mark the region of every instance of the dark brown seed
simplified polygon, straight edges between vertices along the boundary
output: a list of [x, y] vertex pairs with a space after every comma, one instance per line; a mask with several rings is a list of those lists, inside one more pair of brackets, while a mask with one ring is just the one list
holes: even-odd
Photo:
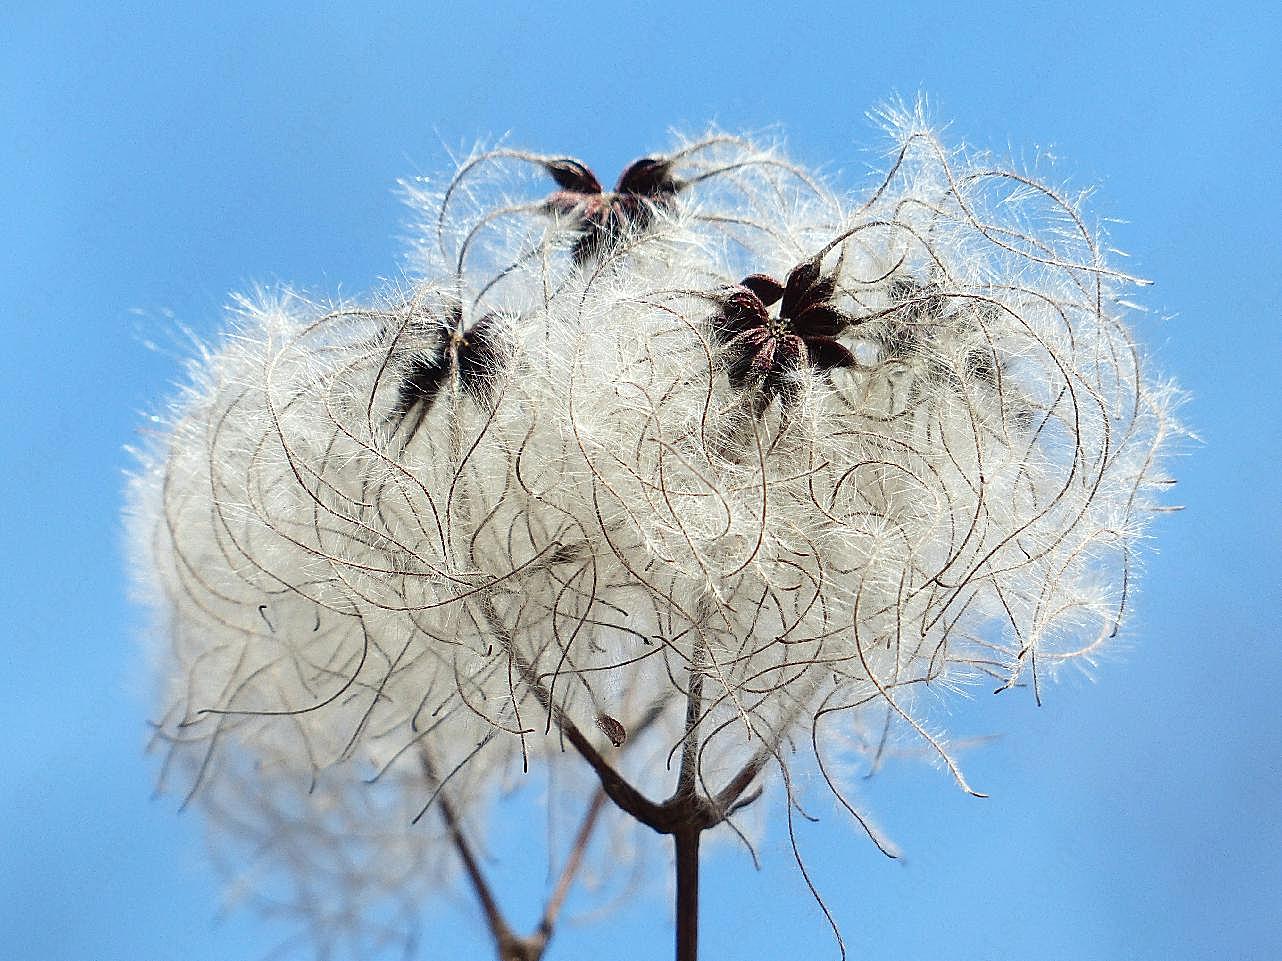
[[627, 732], [623, 725], [617, 720], [601, 712], [596, 719], [597, 726], [609, 739], [614, 747], [619, 748], [624, 744], [627, 738]]

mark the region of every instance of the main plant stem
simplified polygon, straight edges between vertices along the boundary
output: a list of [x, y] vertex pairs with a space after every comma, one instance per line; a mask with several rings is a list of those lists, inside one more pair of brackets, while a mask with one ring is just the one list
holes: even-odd
[[704, 674], [701, 662], [706, 655], [706, 646], [700, 632], [696, 637], [689, 670], [684, 738], [676, 790], [668, 803], [674, 808], [678, 816], [672, 831], [674, 841], [676, 876], [676, 961], [696, 961], [698, 952], [699, 878], [699, 849], [700, 835], [706, 826], [699, 819], [701, 800], [697, 783], [698, 727], [702, 719]]
[[697, 961], [698, 944], [699, 894], [699, 847], [702, 828], [693, 825], [691, 828], [678, 830], [673, 834], [676, 863], [676, 899], [675, 906], [676, 928], [676, 961]]

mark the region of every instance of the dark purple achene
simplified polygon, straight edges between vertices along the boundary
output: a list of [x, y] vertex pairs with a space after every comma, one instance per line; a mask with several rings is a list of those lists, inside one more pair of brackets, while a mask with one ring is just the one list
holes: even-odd
[[[766, 403], [778, 393], [786, 406], [796, 400], [796, 380], [787, 375], [800, 368], [809, 367], [826, 375], [835, 368], [855, 366], [855, 357], [836, 337], [851, 318], [830, 304], [836, 289], [835, 278], [821, 277], [819, 262], [811, 261], [793, 268], [784, 285], [764, 274], [753, 274], [729, 289], [722, 299], [722, 309], [711, 319], [715, 335], [727, 348], [726, 370], [732, 387], [739, 389], [758, 386]], [[780, 302], [779, 316], [771, 317], [768, 308]]]
[[400, 384], [397, 400], [392, 412], [394, 419], [403, 419], [414, 405], [422, 402], [425, 411], [431, 406], [453, 372], [457, 371], [460, 388], [485, 407], [492, 407], [495, 400], [495, 374], [503, 361], [499, 344], [502, 337], [501, 320], [496, 314], [486, 314], [465, 331], [461, 331], [461, 309], [454, 305], [446, 313], [451, 326], [438, 352], [433, 355], [416, 358], [410, 365]]
[[646, 157], [635, 161], [624, 170], [612, 192], [606, 193], [594, 173], [579, 161], [567, 158], [545, 162], [545, 168], [562, 189], [545, 200], [545, 210], [562, 216], [577, 218], [575, 228], [579, 235], [571, 250], [574, 262], [581, 265], [597, 257], [615, 243], [629, 230], [643, 230], [652, 223], [657, 212], [675, 210], [675, 195], [685, 186], [672, 174], [672, 162], [660, 158]]

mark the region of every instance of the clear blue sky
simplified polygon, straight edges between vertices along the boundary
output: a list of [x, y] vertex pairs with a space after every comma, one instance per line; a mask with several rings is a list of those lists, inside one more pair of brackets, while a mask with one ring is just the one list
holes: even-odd
[[[834, 812], [801, 832], [814, 872], [860, 961], [1151, 961], [1282, 958], [1282, 644], [1282, 244], [1281, 240], [1282, 19], [1275, 4], [1163, 4], [1159, 13], [1116, 12], [1114, 4], [1011, 2], [961, 14], [962, 4], [658, 5], [401, 4], [349, 7], [227, 2], [199, 15], [172, 5], [17, 3], [0, 12], [0, 216], [8, 242], [0, 264], [0, 424], [4, 631], [0, 704], [0, 958], [22, 961], [224, 961], [262, 957], [275, 936], [245, 914], [214, 924], [219, 885], [203, 864], [196, 818], [149, 796], [156, 765], [142, 755], [148, 709], [123, 571], [119, 514], [127, 443], [178, 374], [171, 331], [178, 322], [211, 336], [231, 291], [283, 279], [318, 292], [357, 294], [396, 274], [404, 216], [392, 189], [396, 178], [442, 169], [445, 146], [503, 133], [535, 149], [579, 155], [601, 171], [668, 144], [668, 127], [781, 128], [798, 158], [861, 178], [876, 136], [863, 114], [889, 95], [927, 92], [955, 137], [1020, 158], [1049, 148], [1065, 181], [1099, 187], [1094, 206], [1136, 271], [1155, 280], [1137, 327], [1152, 356], [1193, 394], [1184, 415], [1203, 440], [1173, 466], [1186, 512], [1159, 522], [1126, 646], [1087, 681], [1053, 687], [1039, 711], [1025, 697], [987, 698], [956, 713], [955, 728], [1005, 736], [965, 758], [970, 779], [993, 797], [976, 801], [926, 765], [905, 765], [869, 788], [874, 809], [909, 857], [891, 864]], [[768, 836], [762, 874], [729, 848], [708, 863], [703, 946], [708, 959], [836, 958], [777, 826]], [[548, 958], [671, 958], [666, 901], [641, 897], [610, 922], [563, 928]], [[460, 897], [428, 918], [427, 958], [488, 958], [473, 907]]]

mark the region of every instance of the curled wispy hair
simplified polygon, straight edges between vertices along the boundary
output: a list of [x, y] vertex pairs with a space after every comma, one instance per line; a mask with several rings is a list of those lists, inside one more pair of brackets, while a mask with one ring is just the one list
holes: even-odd
[[192, 367], [192, 380], [134, 486], [138, 564], [173, 649], [158, 735], [183, 761], [191, 793], [222, 776], [222, 742], [293, 759], [324, 779], [335, 766], [414, 753], [438, 759], [420, 788], [425, 806], [453, 776], [456, 804], [482, 798], [516, 769], [586, 759], [615, 805], [656, 831], [680, 833], [679, 810], [707, 828], [734, 821], [766, 770], [777, 771], [790, 818], [798, 802], [791, 767], [814, 769], [883, 850], [890, 850], [846, 792], [837, 757], [874, 716], [922, 741], [968, 792], [972, 790], [918, 692], [986, 679], [1001, 691], [1093, 658], [1124, 622], [1139, 543], [1165, 480], [1157, 458], [1173, 430], [1173, 389], [1150, 379], [1124, 320], [1124, 292], [1137, 281], [1113, 268], [1074, 198], [981, 156], [945, 148], [916, 112], [890, 115], [894, 144], [883, 176], [860, 195], [844, 196], [773, 149], [723, 134], [685, 143], [628, 168], [612, 193], [578, 160], [502, 148], [470, 154], [444, 188], [409, 187], [420, 225], [410, 258], [413, 281], [373, 306], [321, 307], [289, 293], [241, 301], [233, 333]]

